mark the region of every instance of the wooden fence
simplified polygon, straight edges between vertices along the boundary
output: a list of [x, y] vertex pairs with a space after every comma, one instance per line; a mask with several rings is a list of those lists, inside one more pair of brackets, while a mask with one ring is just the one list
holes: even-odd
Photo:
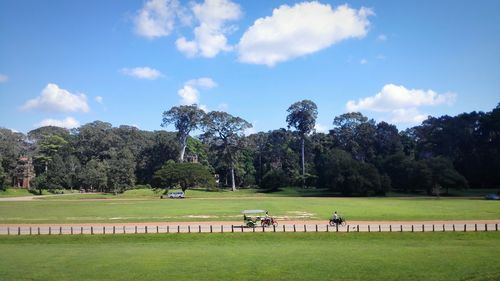
[[381, 224], [377, 225], [369, 224], [364, 224], [340, 226], [318, 225], [304, 224], [298, 225], [294, 224], [265, 227], [259, 226], [252, 228], [235, 225], [147, 225], [135, 226], [131, 225], [81, 226], [12, 226], [0, 227], [0, 235], [68, 235], [127, 234], [171, 233], [230, 233], [241, 232], [245, 233], [252, 232], [328, 232], [339, 233], [362, 232], [467, 232], [490, 231], [498, 231], [498, 223], [493, 224], [488, 224], [397, 224]]

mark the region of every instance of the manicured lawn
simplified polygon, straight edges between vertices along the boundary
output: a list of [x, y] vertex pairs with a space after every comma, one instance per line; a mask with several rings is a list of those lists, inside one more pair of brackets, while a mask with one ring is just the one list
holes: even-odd
[[27, 190], [25, 189], [19, 189], [9, 188], [4, 191], [0, 190], [0, 198], [3, 197], [10, 197], [27, 196], [32, 196], [34, 195]]
[[319, 233], [294, 233], [196, 234], [89, 236], [0, 237], [0, 275], [3, 280], [219, 280], [499, 280], [500, 276], [500, 233], [355, 233], [347, 234]]
[[280, 219], [314, 219], [327, 220], [333, 211], [337, 210], [349, 220], [425, 220], [500, 219], [500, 202], [475, 199], [394, 198], [349, 198], [268, 196], [261, 194], [257, 196], [232, 197], [226, 196], [216, 197], [177, 199], [153, 199], [137, 197], [115, 199], [87, 200], [82, 199], [70, 200], [65, 199], [74, 195], [61, 196], [59, 200], [36, 200], [24, 202], [0, 202], [0, 223], [56, 223], [99, 222], [135, 222], [158, 221], [190, 221], [237, 220], [241, 219], [240, 211], [246, 209], [268, 209], [271, 215], [276, 216]]

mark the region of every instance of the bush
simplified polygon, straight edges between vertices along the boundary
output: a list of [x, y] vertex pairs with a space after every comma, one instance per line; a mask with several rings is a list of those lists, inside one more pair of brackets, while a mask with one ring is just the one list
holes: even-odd
[[272, 169], [265, 174], [261, 182], [261, 187], [264, 188], [272, 190], [277, 190], [281, 187], [287, 186], [289, 181], [288, 177], [282, 170]]

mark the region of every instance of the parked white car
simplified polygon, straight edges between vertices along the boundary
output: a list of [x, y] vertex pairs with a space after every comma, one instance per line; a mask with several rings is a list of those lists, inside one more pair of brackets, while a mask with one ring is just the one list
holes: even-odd
[[168, 194], [164, 195], [161, 196], [162, 200], [163, 199], [169, 198], [174, 199], [176, 198], [181, 199], [185, 198], [185, 195], [183, 191], [177, 191], [173, 192], [169, 192]]

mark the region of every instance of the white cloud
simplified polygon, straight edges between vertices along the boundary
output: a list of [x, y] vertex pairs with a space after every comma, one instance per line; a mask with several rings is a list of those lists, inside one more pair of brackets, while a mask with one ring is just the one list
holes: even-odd
[[197, 104], [199, 101], [199, 91], [195, 88], [192, 86], [188, 85], [184, 85], [184, 87], [179, 90], [178, 89], [178, 94], [181, 98], [180, 104], [184, 105], [188, 105]]
[[385, 34], [381, 34], [377, 36], [377, 41], [382, 42], [386, 41], [387, 40], [387, 36]]
[[229, 0], [206, 0], [203, 4], [196, 3], [192, 7], [192, 11], [199, 24], [193, 31], [194, 35], [193, 40], [189, 40], [182, 36], [176, 40], [177, 49], [189, 57], [200, 56], [210, 58], [215, 57], [220, 51], [232, 51], [232, 46], [228, 45], [226, 35], [233, 31], [234, 27], [228, 26], [227, 22], [240, 19], [242, 13], [239, 5]]
[[368, 63], [368, 60], [364, 58], [360, 60], [360, 64], [362, 64], [363, 65]]
[[137, 13], [134, 19], [135, 27], [135, 31], [138, 35], [152, 39], [169, 35], [174, 29], [176, 17], [182, 16], [182, 9], [177, 0], [149, 0], [144, 5]]
[[347, 111], [362, 111], [387, 112], [392, 114], [391, 121], [398, 123], [418, 123], [427, 118], [427, 114], [420, 112], [418, 108], [424, 106], [429, 106], [450, 105], [454, 104], [456, 97], [456, 93], [449, 93], [439, 94], [432, 90], [408, 89], [403, 86], [388, 84], [383, 87], [381, 91], [375, 95], [370, 97], [362, 98], [357, 101], [351, 100], [347, 102], [346, 107]]
[[392, 111], [392, 116], [390, 120], [394, 123], [407, 123], [416, 124], [420, 123], [426, 119], [427, 119], [427, 115], [422, 113], [415, 108], [410, 108], [406, 109], [397, 109]]
[[101, 96], [96, 96], [95, 99], [96, 102], [100, 104], [103, 104], [103, 97]]
[[8, 81], [9, 77], [7, 75], [1, 74], [0, 75], [0, 83], [3, 83]]
[[210, 78], [206, 77], [201, 77], [203, 78], [194, 79], [190, 80], [185, 83], [185, 85], [189, 85], [194, 87], [199, 86], [205, 88], [209, 88], [207, 89], [213, 88], [217, 86], [217, 83]]
[[39, 97], [29, 100], [20, 108], [23, 110], [31, 110], [38, 109], [43, 111], [52, 112], [88, 112], [90, 109], [87, 103], [87, 99], [86, 95], [82, 94], [74, 94], [64, 89], [59, 88], [59, 86], [55, 84], [49, 83], [42, 91]]
[[255, 127], [258, 122], [259, 121], [254, 121], [251, 123], [252, 127], [245, 129], [243, 132], [244, 135], [247, 136], [254, 134], [258, 133], [257, 132], [256, 128]]
[[222, 103], [218, 105], [218, 110], [223, 111], [227, 111], [229, 109], [229, 105], [226, 103]]
[[367, 110], [381, 112], [387, 112], [395, 109], [408, 108], [413, 108], [421, 106], [434, 106], [444, 104], [450, 105], [454, 103], [456, 98], [456, 94], [452, 93], [438, 94], [432, 90], [408, 89], [403, 86], [400, 86], [392, 84], [388, 84], [383, 87], [381, 91], [374, 96], [360, 99], [357, 102], [352, 100], [348, 102], [346, 106], [348, 111], [354, 111]]
[[351, 8], [347, 5], [342, 5], [334, 9], [329, 5], [314, 1], [296, 4], [292, 7], [285, 5], [273, 10], [272, 16], [257, 19], [251, 27], [243, 34], [238, 46], [239, 60], [246, 63], [272, 65], [294, 58], [317, 52], [343, 40], [351, 38], [362, 38], [367, 34], [370, 23], [367, 18], [374, 14], [372, 10], [363, 7], [358, 10]]
[[328, 128], [325, 126], [318, 123], [316, 123], [314, 128], [317, 132], [322, 133], [326, 133], [328, 132]]
[[137, 67], [133, 68], [122, 68], [120, 71], [122, 74], [134, 77], [139, 79], [143, 79], [154, 80], [162, 76], [161, 72], [155, 69], [148, 67]]
[[198, 104], [199, 108], [207, 112], [208, 110], [207, 105], [199, 104], [200, 98], [200, 93], [198, 89], [199, 87], [209, 89], [216, 87], [217, 83], [212, 79], [208, 77], [200, 77], [202, 78], [192, 79], [187, 81], [182, 88], [178, 90], [178, 94], [181, 98], [180, 103], [182, 105], [187, 105]]
[[62, 120], [52, 119], [45, 119], [35, 125], [35, 127], [51, 126], [55, 126], [69, 129], [78, 127], [81, 125], [80, 124], [77, 120], [72, 117], [68, 117]]

